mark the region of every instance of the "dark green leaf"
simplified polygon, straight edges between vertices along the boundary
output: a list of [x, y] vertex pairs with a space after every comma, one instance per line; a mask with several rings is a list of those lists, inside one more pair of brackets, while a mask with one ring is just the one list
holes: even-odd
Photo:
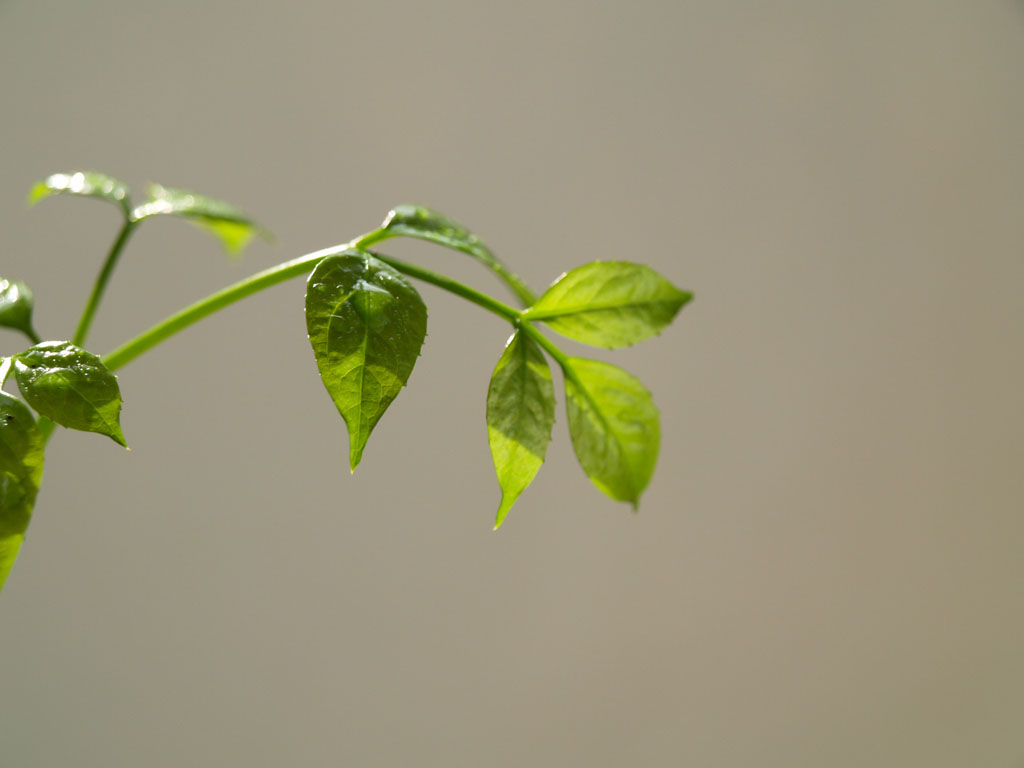
[[427, 313], [423, 302], [411, 284], [392, 268], [364, 252], [350, 250], [321, 260], [308, 279], [305, 311], [308, 332], [323, 383], [348, 427], [350, 442], [350, 466], [353, 472], [359, 463], [369, 435], [390, 403], [394, 400], [408, 380], [425, 338]]
[[43, 441], [31, 412], [20, 400], [0, 391], [0, 588], [1, 590], [18, 554], [29, 523], [42, 476], [43, 460]]
[[656, 335], [671, 322], [681, 307], [692, 298], [691, 294], [679, 290], [654, 270], [644, 265], [627, 262], [595, 262], [578, 267], [560, 277], [525, 314], [531, 320], [542, 320], [554, 330], [574, 340], [601, 347], [614, 348], [629, 345]]
[[21, 331], [31, 338], [37, 338], [32, 325], [32, 315], [34, 304], [33, 292], [23, 282], [14, 282], [0, 278], [0, 327], [6, 327]]
[[429, 208], [411, 204], [404, 204], [395, 207], [389, 212], [382, 225], [382, 229], [392, 234], [423, 239], [470, 255], [496, 272], [518, 297], [525, 306], [533, 303], [536, 297], [521, 279], [510, 271], [483, 243], [479, 238], [460, 224]]
[[28, 199], [30, 205], [53, 194], [69, 194], [99, 198], [118, 205], [126, 215], [130, 212], [129, 190], [126, 184], [105, 174], [88, 171], [78, 171], [69, 173], [57, 173], [36, 184], [30, 192]]
[[649, 393], [639, 380], [616, 366], [599, 361], [570, 357], [565, 372], [568, 420], [574, 450], [584, 470], [598, 488], [613, 499], [630, 502], [636, 506], [654, 471], [660, 442], [660, 432], [658, 412]]
[[49, 341], [33, 347], [13, 358], [16, 380], [27, 402], [40, 414], [65, 427], [107, 435], [124, 447], [126, 442], [119, 423], [119, 418], [122, 402], [116, 378], [98, 357], [67, 342]]
[[271, 239], [270, 233], [255, 222], [239, 209], [227, 203], [190, 191], [165, 187], [154, 183], [149, 188], [151, 200], [136, 208], [132, 216], [137, 220], [159, 215], [172, 215], [186, 218], [217, 237], [226, 251], [231, 254], [240, 254], [255, 233], [266, 239]]
[[487, 396], [487, 419], [489, 443], [502, 494], [502, 498], [496, 517], [495, 530], [501, 525], [515, 501], [532, 481], [544, 460], [554, 421], [555, 399], [550, 370], [541, 350], [518, 330], [509, 340], [492, 375]]

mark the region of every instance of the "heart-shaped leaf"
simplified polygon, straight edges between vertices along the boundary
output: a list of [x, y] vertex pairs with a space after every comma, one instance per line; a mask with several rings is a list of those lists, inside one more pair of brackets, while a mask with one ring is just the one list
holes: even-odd
[[137, 220], [159, 215], [170, 215], [183, 217], [215, 235], [228, 254], [239, 254], [256, 234], [268, 240], [273, 238], [269, 232], [254, 221], [241, 210], [229, 204], [194, 192], [151, 184], [148, 190], [152, 199], [134, 209], [133, 218]]
[[0, 590], [6, 580], [21, 547], [30, 519], [42, 476], [43, 460], [43, 442], [32, 413], [19, 399], [0, 391]]
[[30, 192], [28, 199], [30, 205], [54, 194], [68, 194], [98, 198], [114, 204], [121, 208], [126, 216], [130, 214], [130, 200], [128, 186], [117, 179], [102, 173], [89, 171], [77, 171], [69, 173], [57, 173], [36, 184]]
[[25, 283], [0, 278], [0, 326], [14, 329], [22, 332], [31, 338], [37, 338], [32, 323], [32, 316], [34, 305], [33, 293]]
[[501, 525], [513, 504], [535, 477], [544, 460], [554, 421], [555, 398], [550, 369], [538, 345], [518, 331], [510, 337], [493, 373], [488, 390], [486, 412], [490, 449], [503, 496], [496, 517], [495, 530]]
[[394, 207], [388, 214], [380, 228], [393, 235], [412, 237], [428, 241], [466, 253], [495, 271], [516, 295], [525, 306], [532, 304], [536, 297], [526, 284], [503, 264], [478, 237], [460, 224], [438, 212], [425, 207], [411, 204], [404, 204]]
[[353, 471], [360, 462], [368, 437], [386, 409], [399, 393], [409, 378], [425, 338], [427, 314], [426, 308], [414, 287], [394, 269], [365, 252], [350, 250], [321, 259], [308, 279], [305, 306], [307, 329], [323, 383], [347, 425], [350, 439], [350, 466]]
[[627, 346], [656, 335], [671, 322], [682, 306], [692, 299], [692, 294], [679, 290], [649, 266], [628, 262], [613, 261], [590, 263], [573, 269], [556, 280], [534, 305], [525, 312], [529, 320], [542, 320], [554, 330], [574, 340], [605, 348]]
[[585, 472], [599, 489], [613, 499], [630, 502], [636, 507], [640, 496], [649, 483], [656, 464], [660, 439], [659, 415], [650, 394], [638, 379], [616, 366], [604, 362], [572, 357], [564, 367], [569, 429], [575, 452]]
[[25, 400], [40, 414], [65, 427], [107, 435], [121, 445], [127, 447], [119, 421], [122, 402], [116, 377], [108, 370], [99, 357], [65, 341], [48, 341], [30, 348], [14, 358], [15, 377]]

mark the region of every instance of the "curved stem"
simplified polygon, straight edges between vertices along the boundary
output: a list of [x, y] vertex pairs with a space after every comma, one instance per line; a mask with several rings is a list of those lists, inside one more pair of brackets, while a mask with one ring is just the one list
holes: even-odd
[[388, 237], [379, 230], [374, 230], [346, 244], [324, 249], [275, 266], [244, 279], [194, 303], [162, 321], [103, 357], [103, 362], [109, 370], [116, 370], [165, 340], [204, 318], [250, 295], [302, 274], [325, 257], [350, 248], [363, 248]]
[[488, 248], [478, 241], [470, 243], [455, 242], [442, 236], [434, 236], [415, 229], [411, 229], [401, 226], [397, 226], [383, 230], [391, 237], [402, 236], [425, 240], [467, 254], [494, 272], [495, 274], [518, 299], [525, 308], [537, 302], [537, 297], [525, 282], [513, 272], [496, 256]]
[[81, 316], [79, 323], [72, 340], [73, 344], [80, 347], [84, 345], [96, 312], [101, 301], [108, 282], [116, 266], [122, 251], [137, 223], [136, 221], [126, 216], [124, 223], [108, 254], [94, 285], [90, 296]]
[[374, 257], [383, 262], [388, 264], [401, 273], [434, 285], [461, 297], [517, 324], [522, 318], [522, 313], [518, 310], [472, 288], [439, 273], [374, 252]]
[[255, 274], [199, 301], [179, 311], [103, 357], [103, 361], [107, 368], [113, 371], [128, 363], [171, 336], [215, 312], [252, 294], [301, 274], [326, 253], [312, 259], [317, 254], [310, 254]]
[[[375, 230], [348, 243], [312, 253], [255, 274], [189, 306], [159, 323], [105, 356], [103, 360], [108, 369], [116, 370], [165, 340], [204, 318], [248, 296], [302, 274], [324, 258], [351, 248], [364, 250], [374, 243], [387, 239], [391, 234], [382, 230]], [[466, 285], [436, 272], [383, 255], [374, 253], [375, 257], [403, 274], [434, 285], [463, 298], [526, 329], [565, 368], [568, 362], [563, 353], [527, 322], [523, 320], [522, 312]]]

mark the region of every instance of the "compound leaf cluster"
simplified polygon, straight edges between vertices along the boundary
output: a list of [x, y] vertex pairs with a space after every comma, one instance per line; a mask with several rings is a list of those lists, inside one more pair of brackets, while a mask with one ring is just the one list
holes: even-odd
[[[543, 465], [555, 422], [556, 394], [549, 358], [561, 369], [570, 438], [581, 467], [597, 488], [613, 499], [637, 505], [654, 472], [660, 443], [659, 416], [649, 392], [637, 378], [611, 363], [567, 355], [539, 329], [541, 324], [576, 342], [612, 350], [657, 336], [692, 297], [646, 265], [623, 261], [595, 261], [565, 272], [539, 297], [466, 227], [422, 205], [400, 205], [391, 210], [379, 228], [345, 246], [281, 265], [280, 271], [310, 263], [304, 306], [308, 335], [323, 384], [348, 429], [350, 470], [357, 468], [375, 426], [409, 380], [426, 338], [427, 309], [408, 277], [415, 277], [462, 296], [510, 320], [512, 331], [493, 370], [487, 392], [485, 413], [488, 441], [501, 494], [494, 527], [498, 528]], [[122, 446], [127, 446], [120, 422], [122, 400], [117, 378], [100, 357], [82, 348], [91, 315], [130, 230], [149, 218], [167, 215], [186, 219], [213, 233], [228, 253], [240, 252], [254, 235], [269, 237], [268, 232], [235, 206], [193, 192], [152, 184], [146, 202], [134, 207], [127, 185], [103, 173], [81, 171], [52, 175], [31, 189], [30, 204], [53, 195], [89, 196], [116, 205], [124, 216], [124, 227], [102, 271], [76, 341], [41, 341], [32, 325], [34, 294], [25, 284], [0, 277], [0, 327], [19, 331], [34, 343], [28, 350], [0, 360], [0, 388], [12, 374], [25, 401], [0, 390], [0, 588], [4, 583], [22, 544], [40, 485], [46, 440], [55, 425], [106, 435]], [[448, 278], [367, 250], [369, 245], [399, 236], [419, 238], [469, 255], [494, 272], [524, 308], [515, 309]], [[277, 274], [272, 269], [211, 297], [189, 323], [227, 304], [225, 292], [239, 299], [254, 291], [252, 280]], [[175, 316], [150, 330], [149, 346], [153, 345], [186, 322]]]
[[[610, 498], [636, 505], [652, 478], [660, 442], [659, 415], [649, 392], [636, 377], [609, 363], [565, 355], [536, 329], [538, 322], [575, 341], [608, 349], [631, 345], [659, 334], [692, 297], [648, 266], [624, 261], [590, 262], [561, 275], [539, 298], [518, 278], [504, 267], [478, 237], [456, 222], [423, 206], [404, 205], [391, 209], [374, 241], [396, 236], [416, 237], [469, 254], [496, 272], [526, 308], [521, 313], [506, 307], [515, 327], [493, 371], [485, 403], [488, 440], [501, 492], [495, 527], [500, 527], [514, 503], [534, 479], [544, 460], [555, 417], [555, 391], [544, 349], [556, 360], [563, 373], [570, 436], [577, 459], [594, 484]], [[323, 383], [349, 428], [351, 469], [358, 464], [371, 431], [407, 381], [422, 345], [426, 316], [420, 297], [401, 275], [367, 250], [351, 249], [320, 261], [309, 279], [306, 298], [307, 327]]]

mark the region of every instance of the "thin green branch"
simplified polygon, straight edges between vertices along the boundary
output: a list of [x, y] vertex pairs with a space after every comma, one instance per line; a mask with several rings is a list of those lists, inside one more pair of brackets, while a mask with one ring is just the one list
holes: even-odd
[[381, 261], [388, 264], [398, 271], [406, 275], [434, 285], [470, 301], [486, 309], [515, 323], [519, 322], [522, 316], [520, 311], [472, 288], [439, 273], [374, 252], [374, 256]]
[[101, 301], [107, 285], [120, 257], [122, 251], [135, 227], [137, 222], [126, 215], [123, 225], [108, 254], [101, 270], [98, 275], [87, 303], [83, 311], [72, 341], [74, 345], [81, 347], [85, 343], [95, 315]]
[[248, 296], [305, 273], [324, 257], [355, 247], [360, 248], [387, 238], [378, 230], [374, 230], [349, 243], [321, 250], [275, 266], [246, 278], [194, 303], [162, 321], [103, 357], [104, 362], [108, 369], [117, 370], [165, 340], [204, 318]]
[[[189, 306], [159, 323], [105, 356], [103, 360], [108, 369], [113, 370], [120, 368], [172, 336], [204, 318], [246, 297], [277, 284], [306, 273], [322, 259], [350, 248], [364, 249], [391, 236], [378, 229], [348, 243], [314, 252], [255, 274]], [[516, 324], [520, 322], [522, 315], [520, 311], [457, 281], [427, 269], [375, 253], [374, 256], [406, 275], [434, 285], [470, 301]]]

